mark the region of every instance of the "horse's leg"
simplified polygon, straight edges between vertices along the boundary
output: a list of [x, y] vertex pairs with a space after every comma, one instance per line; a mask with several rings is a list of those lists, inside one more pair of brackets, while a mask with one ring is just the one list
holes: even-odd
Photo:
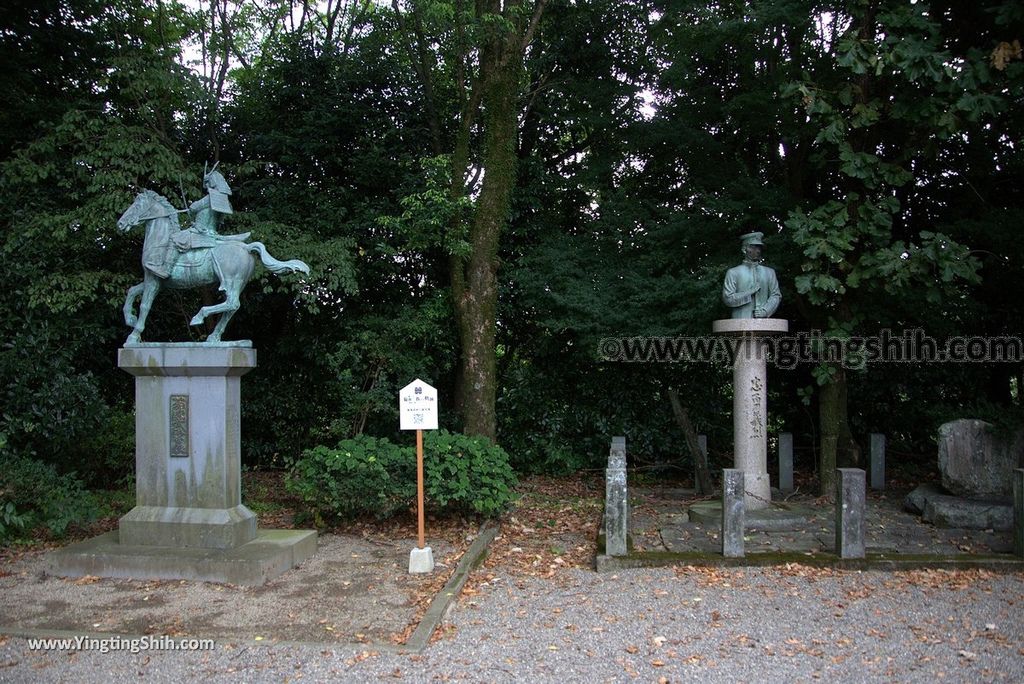
[[130, 288], [127, 293], [123, 309], [125, 324], [129, 326], [136, 326], [137, 318], [133, 310], [135, 301], [140, 295], [144, 288], [144, 282], [136, 285]]
[[193, 320], [193, 324], [200, 318], [217, 313], [221, 315], [214, 329], [207, 338], [207, 342], [216, 343], [221, 341], [221, 337], [228, 323], [240, 307], [240, 293], [252, 276], [256, 262], [243, 245], [227, 244], [214, 249], [213, 255], [215, 272], [220, 280], [220, 288], [225, 294], [225, 301], [218, 305], [202, 308]]
[[192, 319], [189, 324], [194, 326], [202, 324], [206, 318], [212, 315], [233, 310], [227, 299], [219, 304], [202, 307]]
[[126, 344], [138, 344], [141, 339], [141, 334], [144, 330], [146, 321], [153, 302], [160, 288], [160, 280], [147, 271], [145, 275], [144, 287], [140, 304], [138, 319], [132, 332], [127, 339]]
[[206, 342], [220, 342], [223, 333], [227, 325], [230, 320], [240, 307], [240, 292], [244, 283], [224, 283], [226, 290], [226, 300], [219, 306], [223, 307], [221, 314], [214, 329], [208, 337]]

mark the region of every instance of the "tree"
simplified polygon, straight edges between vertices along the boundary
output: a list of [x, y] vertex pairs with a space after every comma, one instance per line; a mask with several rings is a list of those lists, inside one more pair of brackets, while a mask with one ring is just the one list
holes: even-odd
[[[930, 187], [937, 180], [922, 173], [955, 135], [962, 135], [981, 119], [992, 119], [1001, 105], [999, 78], [990, 67], [987, 49], [944, 41], [935, 6], [871, 0], [851, 4], [848, 15], [835, 15], [832, 33], [819, 36], [835, 65], [829, 74], [794, 85], [816, 132], [811, 161], [819, 170], [817, 184], [786, 221], [803, 258], [795, 285], [811, 323], [833, 336], [848, 338], [874, 318], [878, 301], [908, 298], [938, 303], [965, 283], [977, 283], [980, 263], [962, 242], [934, 227], [936, 217], [927, 204], [935, 199]], [[815, 371], [821, 392], [819, 402], [821, 445], [819, 474], [822, 494], [832, 494], [835, 465], [858, 465], [859, 451], [849, 427], [847, 373], [842, 363], [828, 361]]]
[[[501, 237], [508, 224], [518, 165], [517, 147], [525, 55], [540, 22], [547, 0], [537, 0], [531, 6], [524, 0], [480, 0], [467, 9], [464, 2], [410, 1], [405, 13], [397, 0], [393, 4], [396, 18], [404, 27], [411, 62], [419, 75], [435, 153], [441, 154], [447, 141], [450, 158], [449, 199], [453, 207], [466, 207], [465, 198], [472, 198], [472, 212], [452, 210], [448, 239], [459, 246], [449, 251], [449, 272], [453, 306], [460, 344], [455, 401], [465, 433], [495, 439], [497, 427], [495, 404], [497, 390], [496, 337], [499, 286], [497, 278]], [[457, 112], [453, 131], [446, 131], [441, 118], [442, 106], [435, 89], [442, 76], [437, 69], [444, 69]], [[425, 31], [429, 19], [452, 22], [438, 43], [441, 47], [434, 67], [429, 56], [432, 48]], [[475, 137], [479, 136], [479, 152], [473, 150]]]

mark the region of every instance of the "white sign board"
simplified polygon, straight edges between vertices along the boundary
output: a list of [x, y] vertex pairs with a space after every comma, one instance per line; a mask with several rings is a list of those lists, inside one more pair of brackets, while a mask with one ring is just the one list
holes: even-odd
[[400, 390], [399, 402], [400, 424], [400, 430], [438, 430], [438, 402], [436, 389], [417, 379]]

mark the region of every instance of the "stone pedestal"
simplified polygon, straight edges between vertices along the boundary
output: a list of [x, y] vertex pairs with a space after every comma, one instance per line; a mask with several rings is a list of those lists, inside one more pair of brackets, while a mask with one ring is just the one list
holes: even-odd
[[230, 549], [256, 538], [256, 516], [241, 503], [240, 474], [240, 377], [256, 367], [256, 351], [251, 348], [160, 345], [119, 349], [118, 366], [136, 378], [136, 507], [119, 521], [120, 540], [123, 544]]
[[256, 515], [241, 502], [240, 379], [256, 366], [256, 352], [249, 346], [214, 346], [195, 344], [145, 344], [119, 349], [118, 366], [136, 378], [136, 506], [120, 519], [118, 531], [58, 551], [51, 566], [54, 574], [69, 576], [87, 574], [118, 577], [195, 579], [246, 584], [260, 584], [301, 562], [316, 549], [316, 533], [311, 531], [257, 532]]
[[735, 353], [733, 370], [734, 469], [743, 470], [745, 477], [745, 505], [747, 510], [759, 510], [768, 506], [771, 498], [770, 478], [767, 472], [767, 382], [765, 348], [765, 336], [788, 332], [788, 320], [767, 318], [769, 319], [724, 319], [713, 322], [713, 332], [735, 338], [730, 343]]

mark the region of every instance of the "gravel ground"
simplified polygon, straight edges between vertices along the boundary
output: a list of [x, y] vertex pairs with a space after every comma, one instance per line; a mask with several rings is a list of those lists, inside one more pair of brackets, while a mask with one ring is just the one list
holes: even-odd
[[851, 682], [1024, 681], [1024, 575], [977, 571], [852, 572], [790, 566], [752, 569], [681, 568], [634, 570], [608, 575], [572, 569], [548, 579], [498, 574], [465, 593], [451, 612], [439, 640], [418, 656], [327, 645], [219, 644], [213, 652], [102, 653], [94, 651], [29, 651], [26, 638], [0, 636], [0, 682], [241, 681], [477, 681], [681, 681], [699, 678], [710, 682], [813, 681], [818, 680]]
[[265, 640], [390, 644], [393, 636], [418, 623], [416, 600], [419, 594], [434, 596], [464, 551], [443, 539], [432, 539], [438, 571], [430, 575], [412, 575], [407, 572], [409, 552], [415, 545], [415, 539], [382, 540], [324, 533], [319, 539], [317, 552], [298, 568], [258, 588], [176, 580], [150, 581], [88, 577], [75, 580], [45, 575], [46, 551], [31, 552], [16, 562], [0, 567], [0, 625], [28, 629], [64, 631], [69, 633], [160, 634], [179, 636], [205, 636], [228, 641], [262, 636]]

